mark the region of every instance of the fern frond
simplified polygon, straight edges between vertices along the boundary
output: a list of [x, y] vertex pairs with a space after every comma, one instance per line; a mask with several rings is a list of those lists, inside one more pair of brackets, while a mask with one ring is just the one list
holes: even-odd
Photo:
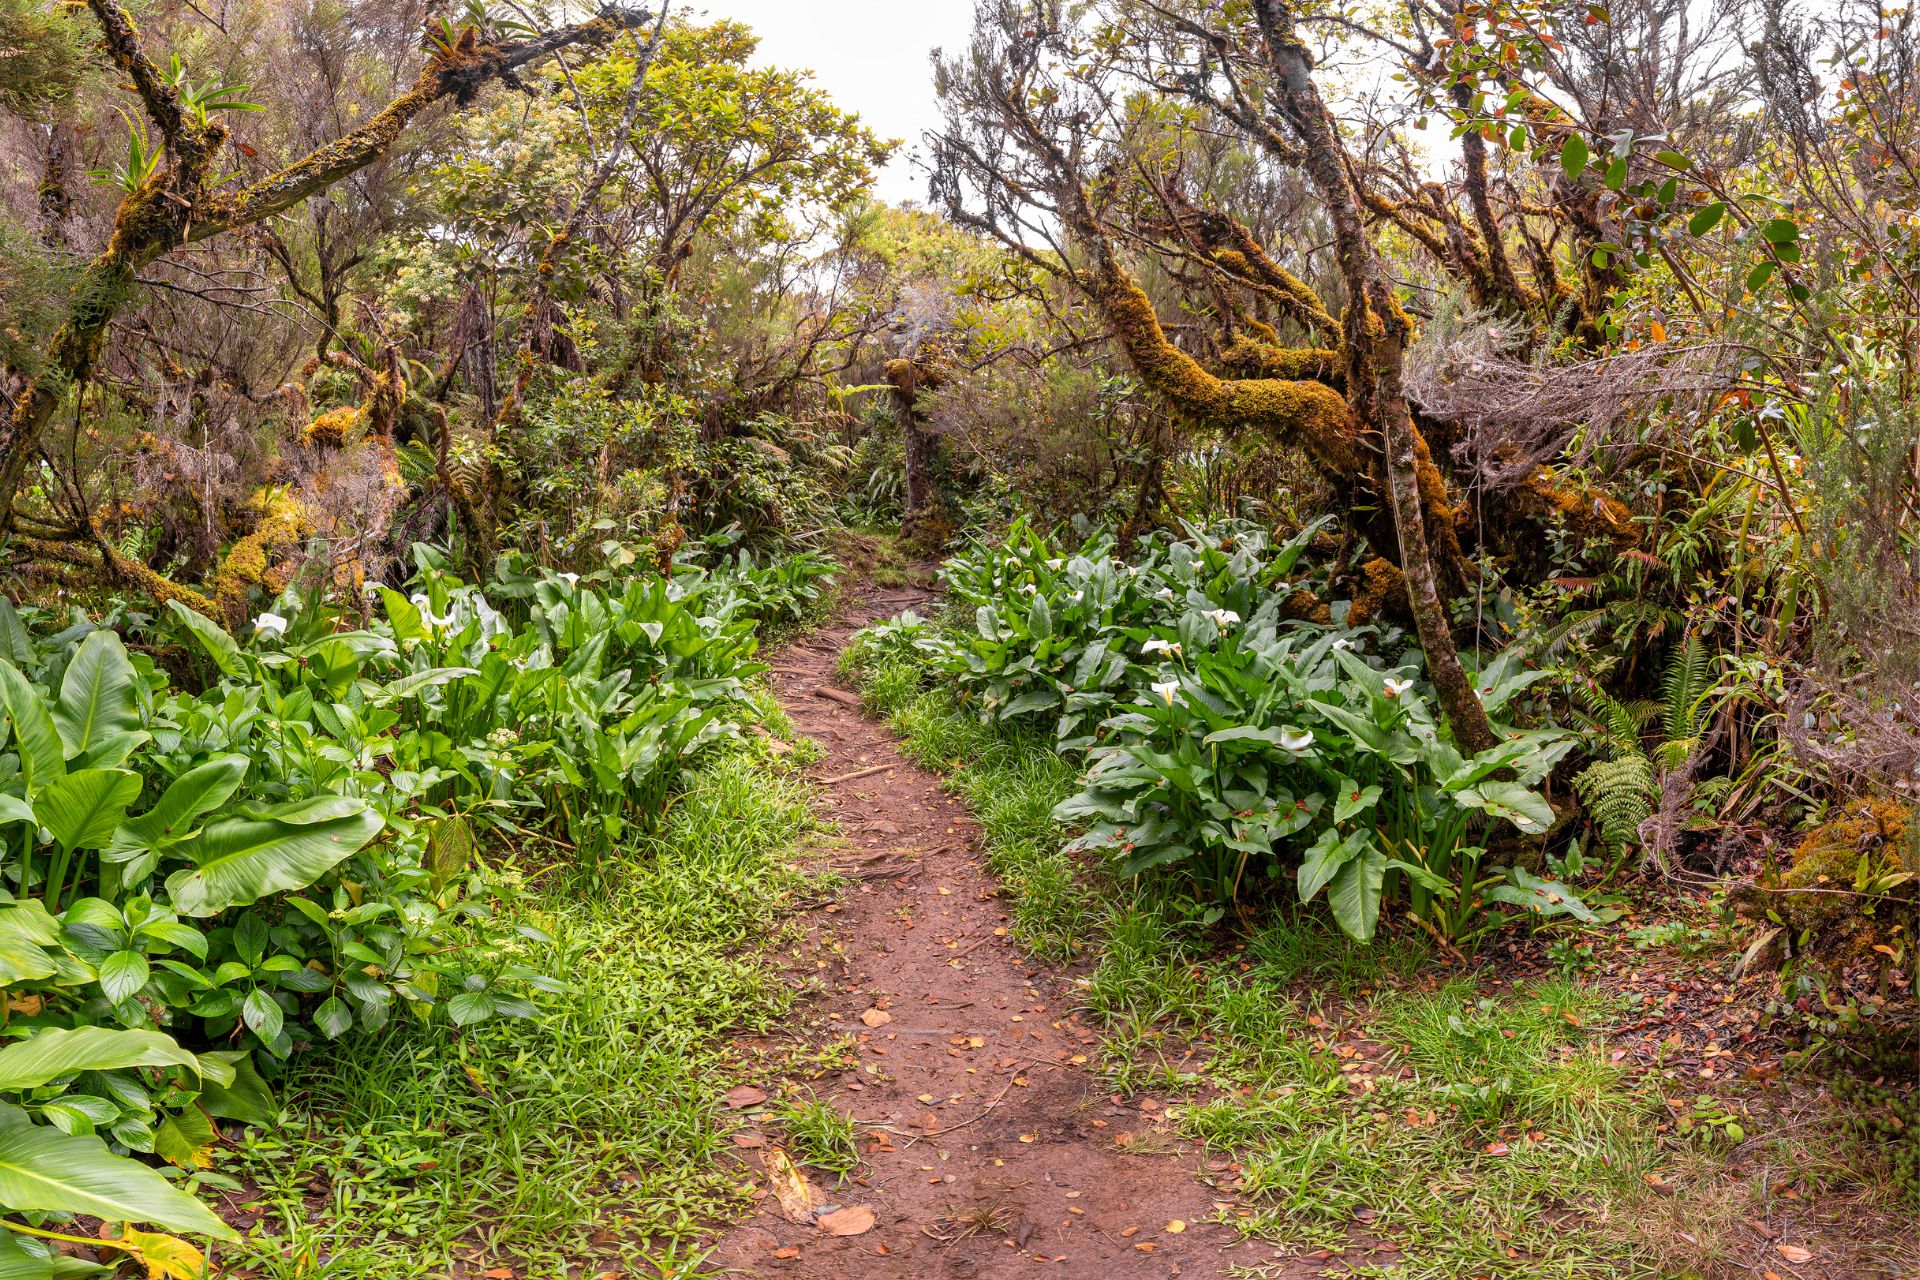
[[1604, 842], [1618, 854], [1637, 846], [1639, 826], [1652, 815], [1654, 778], [1651, 762], [1638, 752], [1622, 755], [1612, 760], [1595, 762], [1573, 778], [1572, 785], [1588, 815], [1597, 827]]
[[1717, 660], [1697, 634], [1688, 635], [1670, 658], [1662, 680], [1664, 703], [1661, 714], [1661, 722], [1666, 738], [1671, 741], [1695, 737], [1699, 727], [1696, 723], [1698, 705], [1711, 686], [1713, 668]]
[[1576, 691], [1578, 699], [1585, 709], [1585, 714], [1579, 718], [1598, 731], [1611, 757], [1640, 754], [1643, 727], [1659, 710], [1653, 703], [1639, 700], [1628, 702], [1617, 699], [1594, 683], [1581, 685]]

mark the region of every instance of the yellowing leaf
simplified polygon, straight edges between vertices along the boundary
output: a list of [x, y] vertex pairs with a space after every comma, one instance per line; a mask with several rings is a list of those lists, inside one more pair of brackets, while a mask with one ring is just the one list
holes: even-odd
[[1666, 341], [1667, 336], [1664, 324], [1656, 320], [1650, 325], [1650, 335], [1654, 343], [1662, 343]]
[[804, 1224], [813, 1222], [816, 1206], [816, 1191], [781, 1146], [769, 1146], [763, 1160], [773, 1192], [785, 1216], [792, 1222]]
[[204, 1254], [187, 1241], [165, 1234], [143, 1232], [128, 1226], [119, 1237], [105, 1241], [107, 1248], [125, 1253], [139, 1261], [145, 1268], [150, 1280], [205, 1280], [209, 1273]]

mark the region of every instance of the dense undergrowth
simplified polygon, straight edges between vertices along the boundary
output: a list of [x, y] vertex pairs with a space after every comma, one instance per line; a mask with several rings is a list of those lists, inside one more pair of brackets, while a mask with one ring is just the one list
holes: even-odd
[[[989, 866], [1008, 888], [1016, 937], [1048, 959], [1091, 958], [1083, 999], [1106, 1031], [1101, 1065], [1114, 1089], [1180, 1101], [1180, 1133], [1235, 1161], [1256, 1214], [1232, 1222], [1291, 1254], [1355, 1247], [1357, 1274], [1405, 1274], [1404, 1263], [1418, 1258], [1422, 1276], [1650, 1274], [1631, 1246], [1561, 1229], [1560, 1208], [1603, 1209], [1634, 1199], [1659, 1161], [1648, 1097], [1603, 1055], [1592, 1033], [1612, 1011], [1606, 997], [1563, 982], [1487, 998], [1469, 984], [1433, 982], [1433, 943], [1413, 931], [1361, 944], [1306, 908], [1283, 908], [1224, 952], [1207, 904], [1168, 882], [1122, 879], [1065, 851], [1069, 834], [1054, 812], [1077, 788], [1077, 774], [1042, 731], [985, 723], [940, 680], [926, 651], [890, 642], [884, 631], [848, 653], [870, 708], [887, 716], [916, 760], [946, 773], [981, 821]], [[1376, 1255], [1377, 1272], [1362, 1257], [1367, 1239], [1387, 1240], [1406, 1256]]]
[[[1224, 522], [1181, 538], [1149, 537], [1125, 560], [1105, 533], [1074, 549], [1018, 526], [1003, 547], [980, 547], [952, 558], [943, 571], [957, 606], [973, 608], [972, 628], [956, 633], [916, 619], [896, 620], [867, 634], [870, 650], [917, 657], [955, 684], [960, 702], [985, 722], [1038, 734], [1048, 747], [1087, 766], [1081, 785], [1054, 814], [1084, 832], [1068, 848], [1103, 853], [1126, 877], [1167, 866], [1224, 907], [1265, 896], [1290, 873], [1303, 903], [1324, 893], [1341, 928], [1362, 942], [1373, 937], [1384, 903], [1399, 902], [1445, 945], [1469, 944], [1514, 908], [1537, 917], [1592, 914], [1567, 886], [1535, 875], [1515, 859], [1492, 867], [1488, 848], [1498, 841], [1539, 843], [1557, 819], [1540, 783], [1574, 744], [1566, 732], [1496, 721], [1499, 743], [1478, 753], [1458, 750], [1421, 675], [1418, 650], [1397, 629], [1369, 623], [1345, 626], [1316, 617], [1318, 577], [1303, 559], [1315, 528], [1278, 543], [1249, 522]], [[1475, 676], [1481, 703], [1497, 717], [1549, 672], [1521, 667], [1519, 650], [1507, 650]]]
[[[1209, 536], [1150, 547], [1127, 578], [1146, 579], [1134, 596], [1166, 606], [1160, 618], [1129, 616], [1126, 595], [1098, 594], [1117, 570], [1103, 543], [1078, 560], [1022, 533], [1006, 548], [977, 548], [947, 566], [961, 604], [936, 620], [907, 616], [863, 632], [842, 662], [872, 711], [886, 716], [917, 760], [944, 773], [981, 819], [989, 865], [1007, 887], [1016, 936], [1040, 956], [1088, 961], [1082, 999], [1106, 1033], [1101, 1062], [1112, 1089], [1168, 1102], [1178, 1132], [1226, 1161], [1246, 1206], [1230, 1222], [1287, 1257], [1330, 1258], [1357, 1275], [1657, 1277], [1737, 1272], [1752, 1214], [1768, 1212], [1771, 1170], [1783, 1171], [1794, 1199], [1860, 1187], [1861, 1167], [1882, 1168], [1884, 1181], [1866, 1199], [1891, 1211], [1901, 1192], [1884, 1148], [1855, 1144], [1845, 1120], [1786, 1114], [1726, 1096], [1674, 1097], [1676, 1072], [1636, 1070], [1608, 1033], [1647, 1012], [1644, 995], [1593, 980], [1579, 962], [1610, 921], [1645, 904], [1602, 892], [1606, 907], [1547, 914], [1480, 894], [1467, 928], [1412, 927], [1422, 907], [1408, 893], [1374, 937], [1354, 938], [1337, 911], [1271, 891], [1248, 902], [1178, 858], [1146, 863], [1075, 832], [1104, 818], [1084, 798], [1100, 784], [1099, 751], [1126, 751], [1143, 740], [1127, 702], [1161, 698], [1161, 681], [1221, 712], [1209, 689], [1152, 663], [1114, 662], [1104, 697], [1088, 697], [1081, 654], [1101, 644], [1172, 660], [1233, 648], [1218, 628], [1178, 621], [1226, 607], [1199, 574], [1190, 599], [1159, 598], [1155, 564], [1209, 555]], [[1304, 875], [1316, 833], [1309, 828], [1256, 850], [1284, 879]], [[1518, 930], [1535, 953], [1564, 960], [1505, 977], [1494, 940]], [[1680, 918], [1635, 927], [1635, 946], [1663, 947], [1698, 930]], [[1037, 628], [1031, 615], [1052, 600], [1069, 606]], [[1260, 577], [1243, 562], [1219, 583]], [[1187, 784], [1170, 768], [1163, 790]], [[1367, 637], [1393, 655], [1392, 636]], [[1318, 680], [1323, 697], [1343, 675]]]
[[[547, 1004], [536, 1021], [494, 1023], [465, 1034], [440, 1024], [412, 1025], [360, 1040], [293, 1070], [284, 1085], [289, 1125], [247, 1138], [236, 1169], [246, 1189], [232, 1203], [257, 1223], [241, 1247], [247, 1270], [271, 1277], [432, 1277], [505, 1265], [523, 1276], [566, 1276], [591, 1259], [599, 1269], [649, 1274], [689, 1262], [713, 1219], [746, 1204], [738, 1176], [721, 1171], [716, 1158], [729, 1147], [714, 1104], [731, 1069], [726, 1032], [771, 1027], [799, 994], [765, 958], [780, 933], [771, 927], [803, 888], [791, 844], [812, 822], [794, 753], [777, 760], [762, 745], [735, 743], [696, 768], [660, 830], [623, 841], [596, 870], [555, 864], [535, 853], [501, 869], [516, 885], [516, 906], [548, 939], [527, 949], [525, 963], [571, 977], [568, 995]], [[763, 707], [777, 729], [777, 707]]]
[[[597, 1206], [594, 1172], [547, 1168], [605, 1144], [578, 1127], [629, 1099], [622, 1151], [595, 1159], [627, 1170], [701, 1160], [697, 1105], [674, 1085], [712, 1067], [698, 1046], [721, 1025], [780, 1005], [750, 960], [725, 958], [792, 883], [771, 853], [806, 817], [792, 784], [745, 762], [741, 727], [769, 714], [751, 694], [760, 621], [793, 622], [817, 600], [829, 563], [802, 555], [765, 568], [742, 556], [710, 565], [691, 547], [671, 575], [592, 581], [504, 565], [486, 591], [462, 582], [422, 549], [411, 595], [383, 588], [363, 612], [288, 592], [259, 615], [244, 642], [186, 608], [144, 627], [116, 618], [136, 644], [80, 613], [55, 632], [33, 611], [0, 610], [0, 691], [11, 739], [0, 807], [8, 832], [0, 940], [8, 1045], [0, 1051], [0, 1168], [0, 1204], [25, 1219], [0, 1238], [4, 1260], [24, 1277], [86, 1268], [60, 1251], [76, 1214], [122, 1224], [121, 1251], [154, 1267], [199, 1268], [195, 1246], [145, 1227], [237, 1238], [192, 1192], [247, 1193], [218, 1153], [239, 1142], [287, 1231], [299, 1236], [315, 1176], [339, 1214], [322, 1231], [331, 1244], [389, 1250], [403, 1227], [382, 1194], [366, 1238], [350, 1211], [368, 1185], [363, 1166], [454, 1175], [438, 1223], [544, 1223], [500, 1247], [527, 1246], [555, 1230], [553, 1192]], [[547, 1101], [510, 1108], [529, 1128], [487, 1119], [478, 1172], [462, 1144], [476, 1115], [461, 1102], [495, 1097], [486, 1075], [536, 1061], [548, 1074]], [[625, 1187], [651, 1235], [685, 1229], [676, 1198]], [[447, 1159], [401, 1156], [433, 1130], [448, 1144]], [[309, 1268], [319, 1254], [298, 1240], [281, 1264]], [[533, 1049], [558, 1035], [578, 1042], [562, 1059]], [[388, 1122], [407, 1111], [416, 1130], [397, 1147]], [[308, 1063], [305, 1049], [338, 1039], [343, 1047]]]

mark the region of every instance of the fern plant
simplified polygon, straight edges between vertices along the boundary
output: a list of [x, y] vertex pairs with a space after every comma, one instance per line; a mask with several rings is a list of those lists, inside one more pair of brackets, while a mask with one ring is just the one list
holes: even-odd
[[[1584, 724], [1597, 741], [1601, 757], [1573, 778], [1573, 788], [1617, 865], [1639, 845], [1638, 829], [1652, 814], [1658, 795], [1659, 775], [1682, 766], [1695, 749], [1710, 717], [1710, 702], [1719, 684], [1715, 674], [1720, 659], [1696, 633], [1688, 634], [1670, 658], [1662, 677], [1661, 702], [1621, 702], [1591, 682], [1578, 692], [1585, 709]], [[1645, 742], [1649, 725], [1657, 728], [1659, 740], [1649, 752]]]
[[1617, 864], [1638, 844], [1638, 828], [1653, 814], [1654, 778], [1652, 764], [1646, 756], [1638, 751], [1593, 763], [1573, 778], [1573, 788]]

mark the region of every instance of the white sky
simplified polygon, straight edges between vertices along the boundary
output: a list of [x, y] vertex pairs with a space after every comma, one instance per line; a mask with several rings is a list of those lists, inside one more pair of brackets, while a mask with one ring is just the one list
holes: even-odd
[[925, 177], [910, 162], [922, 132], [938, 123], [928, 51], [938, 46], [952, 53], [963, 47], [971, 29], [974, 0], [696, 0], [695, 7], [715, 18], [729, 18], [749, 24], [760, 37], [759, 63], [814, 70], [816, 83], [842, 107], [854, 111], [881, 137], [904, 139], [906, 144], [880, 173], [876, 193], [887, 201], [925, 200]]

